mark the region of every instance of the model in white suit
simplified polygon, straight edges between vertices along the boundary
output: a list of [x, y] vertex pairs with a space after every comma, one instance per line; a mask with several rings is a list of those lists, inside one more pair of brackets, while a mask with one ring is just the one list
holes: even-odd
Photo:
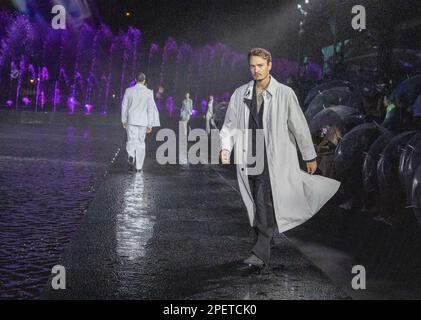
[[206, 130], [207, 134], [209, 134], [211, 133], [211, 129], [212, 119], [214, 115], [215, 107], [214, 97], [211, 94], [207, 107], [207, 109], [205, 117], [206, 121]]
[[145, 86], [146, 77], [144, 74], [140, 74], [137, 79], [137, 84], [133, 87], [126, 89], [123, 99], [122, 106], [122, 120], [123, 126], [127, 131], [128, 140], [126, 147], [130, 164], [135, 164], [136, 171], [142, 170], [145, 157], [145, 140], [146, 134], [151, 133], [153, 127], [160, 127], [159, 113], [156, 105], [154, 99], [153, 91], [149, 89]]

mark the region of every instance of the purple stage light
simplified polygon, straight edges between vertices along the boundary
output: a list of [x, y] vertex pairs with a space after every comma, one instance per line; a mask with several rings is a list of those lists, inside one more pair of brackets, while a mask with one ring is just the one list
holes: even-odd
[[78, 103], [76, 99], [74, 97], [70, 97], [68, 100], [68, 104], [71, 105], [76, 105]]
[[225, 92], [223, 95], [223, 98], [222, 96], [223, 101], [224, 101], [228, 102], [230, 98], [231, 94], [229, 92]]
[[150, 59], [151, 57], [152, 56], [156, 54], [158, 54], [159, 50], [159, 45], [156, 43], [152, 43], [150, 47], [149, 56]]
[[171, 117], [175, 109], [174, 98], [171, 96], [169, 96], [166, 101], [166, 106], [167, 110], [170, 115]]
[[[73, 114], [78, 106], [95, 105], [95, 112], [105, 114], [119, 111], [122, 97], [125, 89], [138, 72], [145, 71], [148, 77], [148, 83], [156, 88], [165, 87], [165, 94], [158, 89], [156, 100], [160, 111], [168, 111], [171, 116], [179, 117], [174, 112], [188, 89], [194, 91], [198, 114], [204, 112], [207, 107], [202, 99], [212, 93], [228, 102], [230, 96], [224, 92], [239, 85], [246, 78], [247, 70], [246, 55], [236, 53], [222, 43], [195, 48], [185, 43], [179, 43], [171, 37], [161, 45], [156, 42], [144, 43], [140, 30], [132, 27], [117, 34], [113, 33], [108, 26], [95, 27], [89, 24], [83, 24], [76, 29], [72, 27], [58, 32], [53, 31], [31, 14], [34, 7], [30, 7], [28, 15], [18, 13], [13, 15], [0, 11], [0, 15], [5, 23], [5, 30], [11, 30], [2, 36], [2, 50], [3, 54], [0, 58], [0, 74], [8, 74], [6, 87], [12, 88], [8, 91], [0, 92], [0, 101], [12, 101], [17, 110], [24, 95], [34, 101], [26, 104], [33, 107], [36, 112], [38, 108], [55, 111], [68, 107]], [[296, 62], [284, 59], [274, 59], [272, 73], [279, 81], [284, 82], [292, 75], [296, 75], [298, 69]], [[317, 80], [321, 77], [321, 67], [310, 62], [307, 70], [302, 70], [306, 79]], [[149, 49], [146, 64], [139, 70], [139, 58], [145, 47]], [[42, 63], [34, 58], [42, 56]], [[42, 47], [36, 44], [43, 42]], [[29, 0], [21, 2], [29, 4]]]
[[23, 104], [27, 107], [31, 102], [31, 101], [28, 97], [24, 97], [22, 100]]
[[67, 101], [67, 105], [69, 109], [71, 114], [73, 114], [77, 105], [79, 105], [78, 101], [73, 97], [69, 97]]
[[85, 105], [86, 113], [84, 114], [88, 115], [92, 114], [93, 109], [93, 105], [89, 104], [87, 104]]
[[206, 100], [202, 100], [201, 103], [201, 112], [204, 113], [206, 112], [208, 103]]

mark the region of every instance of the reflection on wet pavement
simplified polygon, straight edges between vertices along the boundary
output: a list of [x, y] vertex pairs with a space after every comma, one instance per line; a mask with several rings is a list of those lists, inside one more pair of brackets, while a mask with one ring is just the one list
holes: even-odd
[[147, 155], [143, 174], [128, 173], [125, 155], [121, 154], [93, 200], [74, 241], [62, 258], [62, 263], [66, 267], [68, 288], [64, 291], [58, 292], [46, 286], [43, 298], [54, 299], [205, 299], [347, 299], [346, 295], [340, 290], [317, 268], [295, 249], [284, 236], [277, 237], [272, 264], [265, 270], [245, 269], [241, 262], [248, 255], [253, 242], [253, 233], [248, 223], [246, 212], [239, 194], [209, 165], [158, 165], [154, 156], [155, 146], [151, 137], [147, 145]]
[[153, 235], [153, 229], [155, 222], [155, 216], [148, 214], [148, 200], [145, 189], [143, 173], [138, 173], [133, 176], [132, 184], [128, 186], [124, 193], [124, 204], [123, 211], [117, 215], [116, 229], [117, 253], [120, 256], [125, 256], [130, 260], [141, 258], [145, 256], [146, 252], [145, 248], [147, 243]]
[[89, 201], [93, 199], [96, 189], [120, 144], [120, 136], [108, 128], [84, 128], [43, 125], [11, 125], [0, 123], [0, 130], [0, 298], [19, 298], [30, 299], [38, 296], [51, 273], [52, 267], [58, 263], [61, 254], [69, 243], [86, 211]]

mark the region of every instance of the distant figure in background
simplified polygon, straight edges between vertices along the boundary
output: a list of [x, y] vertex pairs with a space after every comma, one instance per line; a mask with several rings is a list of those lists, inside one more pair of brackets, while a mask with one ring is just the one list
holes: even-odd
[[392, 130], [396, 129], [397, 125], [398, 118], [397, 109], [395, 105], [391, 100], [392, 99], [388, 96], [384, 96], [383, 101], [384, 107], [386, 107], [386, 115], [384, 120], [382, 124], [386, 129]]
[[193, 102], [191, 98], [190, 100], [190, 94], [187, 92], [183, 101], [180, 116], [180, 121], [182, 124], [183, 135], [187, 135], [188, 133], [188, 127], [190, 131], [191, 129], [188, 125], [190, 119], [193, 112]]
[[211, 130], [211, 125], [213, 120], [215, 103], [214, 100], [214, 96], [212, 95], [210, 95], [205, 118], [206, 120], [206, 130], [207, 134], [210, 134]]
[[164, 88], [161, 86], [159, 86], [156, 92], [155, 98], [158, 109], [161, 112], [166, 110], [166, 108], [164, 108]]
[[146, 134], [152, 133], [152, 127], [160, 127], [159, 112], [155, 103], [154, 98], [153, 91], [149, 89], [145, 86], [146, 78], [145, 74], [140, 73], [136, 80], [136, 86], [126, 89], [123, 99], [122, 106], [122, 123], [127, 132], [128, 139], [126, 147], [128, 154], [128, 161], [132, 169], [134, 168], [136, 172], [140, 172], [143, 167], [145, 156], [145, 140]]
[[362, 103], [363, 110], [362, 110], [366, 117], [367, 122], [375, 121], [380, 124], [383, 120], [384, 116], [382, 110], [383, 112], [383, 100], [378, 98], [380, 98], [379, 94], [375, 91], [374, 90], [370, 91], [367, 90], [364, 94], [363, 96]]
[[324, 128], [325, 134], [323, 139], [316, 147], [316, 152], [317, 152], [320, 171], [322, 172], [323, 176], [331, 178], [334, 177], [333, 170], [333, 163], [335, 156], [335, 152], [336, 148], [340, 141], [341, 136], [339, 128], [334, 125], [330, 125]]

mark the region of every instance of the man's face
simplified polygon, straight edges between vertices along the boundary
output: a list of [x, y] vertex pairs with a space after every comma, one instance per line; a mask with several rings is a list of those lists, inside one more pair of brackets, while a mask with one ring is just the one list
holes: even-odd
[[215, 98], [212, 96], [211, 95], [209, 99], [212, 100]]
[[263, 79], [267, 78], [272, 68], [272, 63], [258, 56], [251, 56], [250, 58], [249, 65], [252, 76], [254, 80], [259, 81], [263, 80]]

